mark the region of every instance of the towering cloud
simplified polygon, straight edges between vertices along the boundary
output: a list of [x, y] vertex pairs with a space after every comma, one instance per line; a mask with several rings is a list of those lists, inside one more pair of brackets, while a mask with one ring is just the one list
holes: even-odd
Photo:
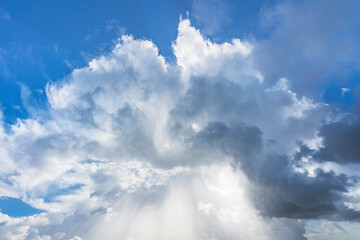
[[[19, 239], [199, 239], [305, 239], [304, 219], [318, 219], [359, 221], [356, 198], [348, 195], [356, 188], [356, 177], [337, 164], [327, 165], [323, 162], [356, 163], [358, 155], [356, 144], [358, 124], [347, 122], [340, 112], [323, 103], [299, 96], [291, 88], [291, 79], [280, 78], [274, 83], [264, 79], [254, 55], [254, 44], [235, 39], [230, 43], [213, 43], [192, 26], [187, 18], [179, 22], [178, 36], [172, 47], [178, 63], [169, 65], [159, 53], [157, 47], [150, 41], [134, 39], [130, 36], [123, 36], [112, 51], [91, 61], [88, 66], [75, 70], [62, 81], [47, 84], [48, 119], [21, 119], [7, 131], [1, 129], [0, 142], [1, 160], [1, 195], [20, 198], [33, 206], [47, 211], [38, 215], [16, 219], [1, 213], [0, 238]], [[344, 144], [337, 144], [339, 138]]]

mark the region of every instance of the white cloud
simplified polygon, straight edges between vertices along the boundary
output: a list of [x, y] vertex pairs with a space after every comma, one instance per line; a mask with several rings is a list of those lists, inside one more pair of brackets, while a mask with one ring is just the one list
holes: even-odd
[[244, 81], [248, 78], [253, 78], [258, 79], [261, 83], [263, 79], [261, 75], [254, 67], [249, 55], [252, 51], [252, 47], [250, 43], [242, 42], [238, 39], [233, 39], [231, 43], [226, 43], [220, 44], [214, 43], [204, 37], [200, 32], [200, 31], [190, 26], [190, 21], [187, 19], [180, 21], [177, 40], [173, 43], [173, 47], [177, 60], [177, 64], [182, 68], [186, 80], [190, 75], [197, 76], [206, 76], [217, 77], [222, 74], [227, 78], [235, 82]]
[[341, 88], [341, 93], [343, 97], [348, 91], [349, 93], [350, 89], [348, 88]]

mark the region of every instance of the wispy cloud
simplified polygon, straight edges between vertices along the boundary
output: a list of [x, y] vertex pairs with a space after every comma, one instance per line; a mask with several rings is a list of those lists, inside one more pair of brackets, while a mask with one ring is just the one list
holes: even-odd
[[8, 12], [7, 12], [3, 9], [0, 7], [0, 19], [2, 19], [6, 21], [11, 21], [11, 18]]
[[221, 30], [223, 26], [229, 24], [231, 21], [229, 14], [231, 12], [231, 8], [226, 2], [219, 0], [211, 0], [207, 1], [203, 0], [194, 0], [192, 5], [192, 9], [191, 14], [194, 18], [201, 28], [202, 32], [209, 35], [213, 35], [214, 34]]

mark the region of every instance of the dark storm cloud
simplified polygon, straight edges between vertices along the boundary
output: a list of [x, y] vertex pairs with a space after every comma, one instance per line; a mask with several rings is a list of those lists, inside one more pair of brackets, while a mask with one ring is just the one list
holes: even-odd
[[324, 147], [320, 148], [318, 152], [314, 154], [314, 158], [319, 159], [323, 161], [333, 161], [339, 163], [360, 163], [360, 121], [356, 120], [354, 123], [344, 118], [344, 120], [337, 122], [326, 124], [321, 127], [318, 135], [323, 138], [323, 143]]
[[233, 156], [233, 166], [241, 168], [248, 178], [253, 183], [253, 187], [250, 191], [255, 205], [261, 212], [264, 216], [275, 217], [310, 219], [324, 218], [334, 220], [347, 220], [360, 221], [360, 212], [347, 208], [343, 203], [346, 199], [343, 194], [346, 193], [348, 188], [354, 185], [355, 179], [351, 178], [344, 174], [338, 175], [331, 171], [327, 172], [317, 168], [314, 178], [307, 174], [296, 172], [292, 166], [291, 158], [285, 155], [264, 155], [262, 134], [259, 128], [240, 124], [229, 127], [221, 122], [210, 122], [207, 127], [196, 135], [192, 140], [194, 149], [208, 149], [208, 153], [214, 149], [219, 149], [228, 155]]
[[255, 204], [261, 211], [263, 215], [274, 217], [299, 218], [323, 218], [337, 220], [360, 220], [360, 212], [351, 209], [347, 209], [342, 202], [346, 199], [342, 194], [347, 192], [348, 187], [353, 186], [353, 180], [345, 175], [337, 175], [333, 172], [325, 172], [321, 169], [316, 170], [315, 177], [311, 177], [305, 174], [299, 173], [294, 171], [287, 156], [268, 156], [260, 169], [248, 176], [257, 184], [252, 195]]
[[349, 117], [345, 117], [338, 121], [324, 124], [320, 127], [318, 135], [322, 140], [322, 146], [318, 150], [314, 150], [303, 144], [300, 144], [300, 148], [298, 152], [294, 155], [295, 160], [301, 160], [302, 157], [310, 157], [316, 161], [325, 162], [335, 162], [339, 164], [343, 164], [360, 163], [360, 123], [359, 119], [349, 119]]

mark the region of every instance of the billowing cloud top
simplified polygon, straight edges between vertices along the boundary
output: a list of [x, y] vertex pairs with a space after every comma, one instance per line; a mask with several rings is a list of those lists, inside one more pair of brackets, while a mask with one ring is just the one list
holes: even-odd
[[258, 67], [254, 53], [254, 44], [235, 39], [228, 43], [216, 44], [207, 39], [193, 27], [188, 19], [180, 20], [177, 38], [172, 47], [178, 63], [169, 65], [159, 53], [157, 48], [151, 41], [137, 40], [130, 36], [122, 36], [112, 51], [91, 61], [87, 67], [76, 69], [62, 81], [48, 84], [46, 88], [49, 114], [45, 120], [36, 118], [20, 120], [7, 131], [1, 129], [0, 136], [1, 170], [0, 195], [21, 199], [44, 212], [30, 217], [13, 218], [1, 213], [0, 239], [235, 239], [306, 239], [303, 219], [360, 220], [356, 173], [350, 170], [352, 165], [359, 162], [359, 151], [356, 145], [359, 139], [359, 120], [343, 114], [327, 105], [296, 94], [291, 88], [291, 79], [281, 78], [274, 84], [265, 80]]

